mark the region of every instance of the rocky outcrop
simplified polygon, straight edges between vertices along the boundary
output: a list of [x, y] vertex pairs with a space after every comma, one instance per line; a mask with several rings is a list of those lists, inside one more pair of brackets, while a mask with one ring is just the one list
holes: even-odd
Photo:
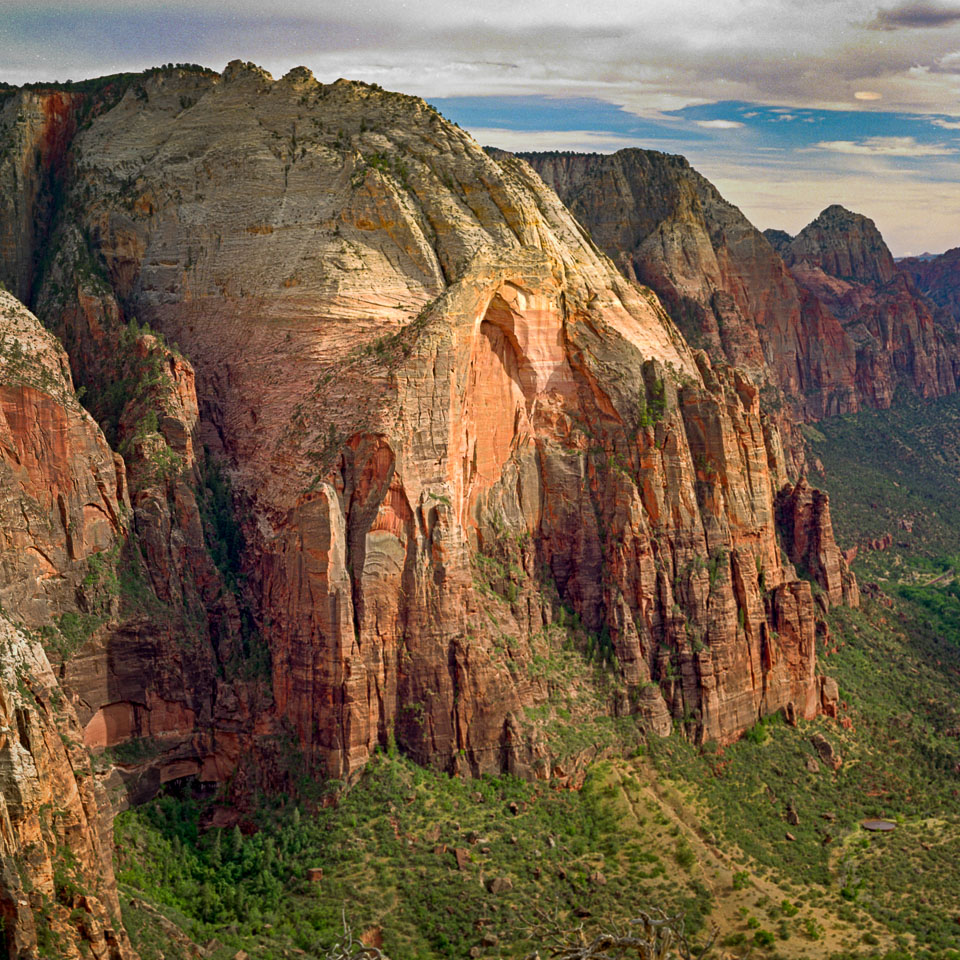
[[[336, 777], [350, 773], [392, 735], [418, 759], [466, 770], [536, 769], [546, 750], [525, 710], [551, 704], [551, 684], [531, 679], [540, 636], [551, 631], [565, 606], [616, 666], [617, 683], [604, 711], [638, 711], [661, 729], [664, 716], [686, 717], [691, 735], [729, 741], [765, 712], [793, 701], [804, 716], [818, 710], [811, 590], [779, 562], [772, 497], [786, 479], [781, 445], [750, 381], [691, 352], [654, 296], [620, 278], [554, 196], [522, 161], [488, 156], [422, 102], [356, 83], [319, 84], [301, 69], [276, 82], [253, 66], [235, 62], [219, 78], [171, 71], [148, 78], [77, 136], [69, 216], [60, 220], [37, 303], [47, 323], [62, 333], [79, 380], [94, 385], [114, 377], [98, 358], [103, 334], [134, 315], [181, 344], [196, 373], [201, 436], [226, 465], [245, 507], [243, 570], [256, 626], [270, 644], [275, 718], [292, 725], [306, 754]], [[190, 530], [190, 489], [139, 481], [137, 463], [167, 449], [179, 459], [176, 477], [189, 476], [195, 451], [163, 428], [140, 431], [141, 415], [130, 409], [116, 420], [116, 439], [127, 458], [134, 520], [156, 591], [209, 578], [153, 530]], [[143, 730], [114, 704], [91, 692], [89, 702], [101, 704], [95, 730]], [[134, 354], [171, 361], [149, 337], [136, 340]], [[204, 711], [171, 711], [186, 729]], [[193, 415], [171, 394], [177, 425]]]
[[108, 806], [82, 741], [82, 729], [52, 670], [41, 645], [0, 615], [0, 911], [6, 956], [23, 959], [56, 954], [68, 958], [94, 957], [98, 960], [135, 960], [136, 956], [119, 921], [119, 906], [113, 872], [111, 834], [100, 813]]
[[118, 906], [112, 871], [109, 808], [84, 746], [84, 734], [71, 697], [53, 674], [40, 639], [60, 662], [117, 615], [117, 598], [108, 580], [127, 528], [124, 462], [112, 454], [96, 424], [76, 401], [63, 348], [13, 297], [0, 291], [0, 731], [0, 843], [4, 860], [0, 901], [9, 956], [36, 957], [55, 940], [67, 956], [133, 957], [122, 928], [117, 925]]
[[820, 587], [826, 600], [834, 604], [842, 603], [854, 607], [859, 606], [859, 593], [855, 579], [849, 570], [847, 561], [834, 539], [829, 511], [829, 498], [827, 494], [809, 486], [805, 478], [800, 478], [795, 485], [787, 485], [779, 492], [776, 503], [777, 519], [785, 549], [790, 561], [806, 571]]
[[780, 389], [805, 416], [814, 418], [852, 408], [856, 369], [839, 322], [798, 286], [783, 261], [764, 236], [681, 157], [630, 148], [609, 156], [559, 153], [522, 154], [555, 190], [624, 273], [655, 289], [692, 343], [700, 343], [712, 355], [743, 368], [757, 384], [769, 384], [773, 404]]
[[24, 302], [31, 297], [37, 269], [54, 211], [54, 182], [63, 177], [69, 146], [77, 127], [77, 111], [83, 99], [78, 95], [61, 91], [18, 91], [0, 105], [0, 140], [6, 147], [0, 154], [0, 181], [5, 187], [0, 193], [0, 281]]
[[65, 353], [55, 338], [12, 296], [0, 291], [0, 536], [0, 604], [32, 630], [52, 624], [80, 603], [91, 618], [111, 614], [111, 601], [100, 592], [89, 567], [90, 558], [107, 556], [122, 536], [126, 506], [124, 462], [114, 456], [95, 422], [76, 400]]
[[[302, 68], [277, 81], [253, 65], [234, 62], [223, 73], [158, 70], [102, 103], [86, 92], [74, 107], [91, 121], [37, 168], [55, 172], [32, 193], [17, 179], [30, 138], [8, 139], [0, 187], [22, 192], [24, 223], [54, 210], [48, 233], [11, 229], [2, 264], [29, 288], [44, 327], [8, 294], [0, 296], [0, 603], [17, 631], [10, 648], [52, 703], [61, 690], [72, 774], [56, 751], [34, 760], [50, 788], [79, 796], [65, 824], [87, 823], [85, 842], [37, 823], [46, 801], [11, 815], [10, 857], [41, 834], [45, 858], [76, 857], [76, 884], [46, 883], [42, 855], [34, 867], [54, 932], [100, 956], [128, 956], [124, 935], [102, 918], [115, 908], [109, 871], [96, 875], [111, 810], [182, 777], [229, 782], [237, 798], [254, 786], [290, 786], [304, 774], [351, 777], [377, 747], [395, 743], [418, 760], [462, 773], [509, 772], [577, 783], [584, 764], [612, 747], [582, 730], [610, 716], [663, 736], [678, 724], [690, 738], [727, 743], [772, 710], [807, 718], [829, 708], [829, 684], [814, 672], [817, 608], [811, 587], [781, 558], [776, 495], [788, 478], [780, 432], [761, 407], [757, 378], [690, 348], [653, 292], [623, 277], [525, 161], [486, 153], [422, 101], [356, 83], [319, 84]], [[797, 490], [779, 506], [795, 562], [803, 562], [831, 597], [854, 597], [835, 548], [826, 500]], [[27, 952], [31, 935], [12, 873], [0, 893]], [[759, 370], [769, 361], [745, 326], [732, 351]], [[24, 750], [31, 752], [51, 714], [39, 702]], [[2, 681], [8, 717], [34, 708]], [[9, 779], [8, 799], [30, 779], [23, 752]], [[733, 326], [744, 309], [710, 295]], [[100, 773], [80, 772], [81, 736]], [[791, 279], [772, 258], [767, 265], [789, 295]], [[27, 630], [43, 641], [54, 675]], [[97, 420], [78, 404], [75, 381]]]
[[956, 320], [941, 314], [938, 318], [935, 306], [924, 297], [905, 271], [897, 271], [890, 253], [872, 221], [836, 205], [827, 209], [791, 242], [784, 255], [796, 280], [843, 324], [848, 339], [856, 348], [857, 388], [862, 403], [881, 408], [891, 406], [897, 387], [907, 387], [922, 398], [930, 398], [956, 392], [960, 359], [956, 346]]
[[[956, 320], [935, 314], [935, 310], [904, 272], [899, 271], [872, 221], [837, 206], [830, 207], [794, 239], [782, 231], [759, 232], [683, 159], [649, 151], [625, 150], [609, 156], [555, 153], [522, 154], [559, 194], [626, 274], [647, 283], [662, 297], [692, 342], [700, 342], [711, 355], [739, 365], [768, 390], [768, 405], [777, 408], [781, 392], [797, 416], [807, 420], [856, 410], [862, 406], [889, 407], [897, 387], [906, 387], [925, 398], [956, 392], [960, 359], [956, 346]], [[789, 447], [800, 447], [788, 433]]]
[[[564, 688], [539, 668], [574, 638], [589, 682], [588, 656], [610, 664], [611, 682], [591, 702], [590, 713], [636, 714], [660, 733], [681, 718], [690, 736], [729, 742], [763, 714], [790, 704], [804, 717], [820, 710], [811, 587], [780, 561], [773, 496], [787, 480], [782, 445], [750, 378], [689, 349], [655, 295], [620, 276], [524, 161], [486, 153], [422, 102], [355, 83], [319, 84], [303, 69], [274, 82], [262, 69], [237, 62], [219, 76], [169, 71], [150, 75], [76, 135], [59, 193], [65, 200], [44, 255], [36, 308], [68, 347], [74, 374], [123, 460], [114, 466], [120, 519], [111, 536], [139, 574], [60, 667], [93, 749], [148, 743], [147, 755], [119, 767], [135, 797], [176, 776], [224, 779], [244, 748], [263, 759], [281, 729], [292, 729], [307, 761], [338, 778], [358, 770], [373, 748], [394, 738], [417, 759], [461, 770], [555, 775], [559, 750], [535, 716], [552, 715]], [[222, 464], [243, 507], [242, 533], [218, 525], [213, 462]], [[269, 649], [272, 703], [246, 671], [261, 636]]]
[[834, 277], [865, 284], [883, 286], [895, 278], [896, 270], [893, 258], [872, 220], [834, 204], [827, 208], [782, 249], [789, 265], [804, 263], [813, 266]]

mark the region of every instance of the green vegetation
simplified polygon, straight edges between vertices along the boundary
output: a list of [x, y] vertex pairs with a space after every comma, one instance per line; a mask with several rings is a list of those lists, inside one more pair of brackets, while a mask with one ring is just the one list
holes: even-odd
[[236, 518], [233, 494], [228, 476], [219, 462], [207, 451], [202, 488], [199, 492], [198, 503], [204, 524], [205, 538], [208, 552], [229, 587], [236, 592], [239, 584], [241, 559], [245, 546], [242, 530]]
[[910, 394], [898, 396], [894, 408], [831, 419], [805, 428], [809, 449], [808, 460], [822, 462], [824, 474], [811, 470], [810, 481], [830, 492], [832, 520], [838, 540], [844, 548], [892, 533], [893, 545], [886, 551], [860, 551], [859, 570], [871, 579], [903, 580], [899, 566], [908, 558], [918, 571], [925, 565], [957, 553], [957, 532], [960, 526], [960, 395], [923, 403]]
[[[176, 354], [176, 346], [168, 346], [162, 335], [147, 324], [140, 325], [134, 317], [120, 330], [115, 357], [116, 365], [105, 387], [88, 396], [90, 410], [99, 423], [111, 445], [119, 448], [122, 455], [136, 441], [158, 435], [157, 401], [163, 404], [172, 388], [172, 384], [163, 353], [166, 349]], [[142, 357], [135, 352], [134, 346], [139, 338], [145, 335], [154, 336], [158, 341], [162, 350], [148, 352]], [[133, 436], [127, 436], [121, 445], [119, 439], [121, 419], [127, 419], [130, 411], [140, 410]]]
[[[213, 959], [232, 957], [240, 948], [263, 960], [297, 950], [318, 958], [342, 932], [342, 915], [355, 932], [378, 929], [390, 960], [437, 957], [463, 958], [486, 937], [496, 944], [488, 955], [519, 957], [529, 955], [549, 931], [583, 928], [588, 932], [656, 906], [686, 912], [688, 933], [702, 930], [710, 893], [660, 858], [671, 842], [664, 827], [630, 814], [637, 786], [624, 780], [612, 764], [595, 765], [579, 793], [505, 777], [465, 780], [426, 770], [394, 755], [376, 756], [353, 787], [327, 783], [326, 800], [307, 812], [288, 803], [273, 810], [263, 809], [242, 827], [200, 829], [214, 805], [185, 792], [160, 798], [117, 817], [118, 876], [124, 900], [124, 917], [145, 960], [175, 955], [148, 913], [130, 901], [142, 897], [159, 906], [201, 944], [214, 936], [220, 944]], [[311, 883], [307, 870], [321, 868], [323, 876]]]
[[[741, 742], [713, 754], [676, 739], [649, 744], [661, 776], [690, 789], [703, 816], [703, 829], [714, 832], [728, 849], [740, 851], [743, 870], [734, 877], [734, 887], [746, 884], [752, 864], [787, 881], [796, 894], [779, 908], [784, 917], [793, 917], [799, 904], [817, 904], [869, 932], [877, 923], [893, 933], [917, 938], [913, 957], [944, 957], [960, 946], [953, 891], [960, 888], [960, 817], [955, 794], [956, 770], [960, 769], [960, 712], [956, 694], [960, 681], [960, 649], [926, 621], [923, 609], [899, 600], [891, 609], [869, 600], [862, 611], [834, 610], [830, 619], [833, 640], [823, 669], [837, 679], [852, 722], [851, 731], [825, 719], [791, 728], [777, 715], [757, 724]], [[810, 738], [819, 731], [844, 758], [836, 772], [819, 757]], [[862, 819], [896, 818], [900, 826], [891, 834], [867, 834], [859, 826]], [[796, 812], [799, 822], [787, 821], [788, 808]]]

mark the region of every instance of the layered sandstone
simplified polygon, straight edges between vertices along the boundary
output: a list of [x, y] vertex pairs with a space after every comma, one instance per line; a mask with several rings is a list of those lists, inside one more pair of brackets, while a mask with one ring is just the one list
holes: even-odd
[[[553, 737], [562, 714], [631, 716], [650, 732], [729, 742], [771, 710], [807, 717], [830, 707], [830, 685], [816, 675], [814, 593], [781, 556], [781, 539], [833, 600], [856, 599], [833, 540], [827, 502], [805, 487], [789, 488], [781, 435], [761, 407], [756, 373], [770, 364], [762, 338], [746, 329], [753, 291], [769, 281], [803, 313], [803, 296], [778, 261], [718, 256], [706, 286], [690, 270], [673, 303], [711, 302], [719, 342], [750, 369], [746, 373], [690, 348], [655, 294], [620, 274], [526, 162], [489, 154], [420, 100], [345, 81], [323, 86], [301, 67], [277, 81], [253, 65], [234, 62], [222, 74], [157, 70], [102, 102], [87, 93], [62, 101], [90, 124], [46, 120], [63, 136], [41, 137], [27, 124], [7, 128], [0, 194], [18, 219], [1, 221], [0, 268], [31, 300], [47, 329], [11, 297], [0, 293], [0, 593], [12, 673], [28, 679], [36, 710], [0, 660], [0, 703], [9, 733], [4, 795], [37, 797], [11, 813], [3, 838], [11, 858], [26, 849], [54, 931], [70, 949], [126, 957], [108, 868], [99, 869], [111, 810], [181, 777], [231, 782], [235, 797], [257, 785], [286, 787], [303, 775], [353, 776], [376, 747], [395, 741], [416, 759], [460, 772], [567, 778], [602, 745], [569, 748]], [[6, 869], [0, 899], [27, 957], [33, 941], [16, 878]], [[49, 883], [45, 871], [69, 850], [77, 884]], [[43, 92], [16, 95], [5, 108], [47, 115]], [[716, 239], [699, 234], [694, 212], [688, 245], [706, 265]], [[764, 249], [741, 223], [727, 220], [733, 249]], [[802, 340], [771, 304], [769, 320], [800, 352]], [[112, 793], [109, 805], [85, 763], [81, 739]], [[581, 700], [551, 664], [577, 664]], [[60, 828], [42, 821], [50, 795], [67, 811]], [[59, 709], [62, 752], [48, 734]], [[24, 179], [30, 161], [45, 178]]]
[[943, 254], [928, 259], [908, 258], [898, 262], [898, 269], [909, 276], [919, 289], [943, 314], [942, 323], [960, 323], [960, 246], [947, 251]]
[[893, 258], [874, 222], [868, 218], [850, 211], [835, 203], [827, 208], [781, 250], [790, 265], [802, 262], [817, 267], [828, 275], [861, 283], [882, 286], [894, 279], [897, 270]]
[[0, 154], [0, 181], [5, 185], [0, 194], [0, 281], [24, 302], [31, 296], [43, 247], [54, 212], [54, 182], [63, 176], [69, 146], [77, 128], [76, 115], [81, 99], [79, 95], [57, 91], [18, 91], [0, 105], [0, 140], [6, 147]]
[[907, 387], [924, 399], [956, 392], [960, 367], [960, 356], [956, 345], [957, 319], [937, 314], [934, 304], [925, 298], [906, 272], [897, 270], [891, 254], [872, 220], [836, 205], [828, 208], [785, 247], [784, 256], [796, 280], [842, 323], [848, 339], [856, 351], [857, 391], [862, 403], [881, 408], [889, 406], [898, 387]]
[[777, 230], [761, 234], [683, 159], [650, 151], [624, 150], [610, 156], [556, 153], [522, 154], [554, 188], [624, 272], [652, 286], [680, 320], [687, 337], [701, 342], [711, 355], [741, 365], [757, 383], [768, 385], [774, 405], [781, 390], [797, 416], [812, 420], [869, 406], [889, 407], [897, 387], [906, 387], [925, 398], [956, 392], [960, 358], [956, 346], [956, 320], [935, 317], [931, 304], [896, 266], [873, 221], [833, 205], [795, 238]]
[[113, 875], [111, 835], [101, 820], [106, 801], [83, 743], [81, 726], [49, 665], [41, 644], [0, 614], [0, 857], [0, 914], [4, 922], [4, 941], [8, 956], [25, 960], [58, 950], [56, 955], [69, 958], [94, 957], [98, 960], [135, 960], [136, 956], [119, 921], [119, 904]]
[[800, 478], [795, 485], [787, 485], [778, 494], [776, 506], [778, 523], [785, 549], [790, 560], [809, 572], [829, 602], [835, 604], [843, 603], [854, 607], [859, 605], [859, 593], [855, 579], [849, 570], [846, 559], [834, 540], [829, 510], [828, 494], [810, 487], [804, 478]]
[[[47, 323], [64, 336], [78, 380], [97, 388], [114, 376], [101, 358], [133, 315], [179, 342], [195, 371], [200, 436], [229, 467], [245, 513], [247, 599], [272, 654], [274, 706], [267, 715], [292, 725], [307, 755], [337, 777], [351, 772], [392, 735], [418, 759], [474, 771], [527, 768], [546, 749], [524, 718], [526, 708], [550, 702], [550, 685], [525, 679], [538, 637], [564, 604], [614, 651], [621, 691], [606, 708], [688, 720], [690, 735], [729, 741], [762, 714], [791, 702], [803, 716], [818, 710], [811, 589], [780, 563], [773, 497], [786, 480], [782, 448], [749, 379], [692, 354], [654, 295], [621, 278], [529, 166], [508, 157], [491, 157], [422, 102], [359, 84], [320, 85], [303, 69], [275, 82], [259, 68], [237, 62], [219, 77], [166, 72], [147, 78], [75, 138], [67, 214], [58, 223], [37, 302]], [[116, 420], [116, 439], [126, 454], [135, 527], [157, 595], [212, 581], [202, 556], [170, 550], [172, 532], [196, 544], [194, 440], [183, 364], [149, 337], [137, 340], [133, 353], [169, 364], [174, 428], [138, 431], [135, 409]], [[127, 678], [113, 681], [122, 698], [74, 677], [91, 707], [91, 737], [151, 733], [139, 703], [185, 732], [215, 714], [188, 696], [205, 674], [174, 660], [161, 671], [162, 711]], [[131, 667], [171, 648], [137, 633], [124, 648]], [[173, 474], [158, 477], [144, 465], [168, 451], [178, 459]], [[756, 336], [735, 357], [754, 366], [764, 362]]]
[[57, 341], [10, 295], [0, 291], [0, 781], [0, 841], [4, 862], [0, 901], [9, 956], [32, 957], [56, 939], [66, 956], [133, 957], [122, 928], [117, 926], [118, 906], [112, 871], [109, 810], [84, 745], [84, 733], [68, 691], [57, 682], [39, 639], [59, 658], [115, 617], [118, 600], [103, 579], [125, 533], [127, 508], [123, 462], [111, 452], [96, 424], [75, 399], [66, 356]]

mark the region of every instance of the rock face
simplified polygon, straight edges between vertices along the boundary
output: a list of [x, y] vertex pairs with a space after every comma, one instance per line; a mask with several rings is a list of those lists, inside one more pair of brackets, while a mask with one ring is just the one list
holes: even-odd
[[777, 496], [777, 519], [786, 551], [790, 561], [809, 571], [816, 583], [822, 587], [823, 594], [830, 603], [841, 603], [855, 607], [859, 605], [859, 593], [855, 579], [849, 570], [846, 559], [835, 543], [829, 512], [829, 498], [827, 494], [811, 488], [802, 477], [794, 486], [786, 485]]
[[601, 246], [627, 274], [647, 283], [662, 297], [692, 343], [700, 341], [712, 356], [737, 364], [770, 390], [769, 402], [776, 406], [780, 390], [798, 417], [809, 419], [858, 410], [862, 405], [888, 407], [898, 386], [908, 387], [924, 398], [956, 392], [960, 359], [956, 344], [956, 319], [938, 315], [906, 273], [899, 271], [872, 221], [837, 206], [830, 207], [794, 239], [780, 230], [761, 234], [683, 159], [649, 151], [625, 150], [610, 156], [548, 153], [522, 155], [560, 195]]
[[[577, 685], [592, 692], [577, 719], [627, 715], [659, 734], [680, 723], [689, 737], [730, 742], [764, 714], [782, 708], [807, 718], [822, 710], [824, 683], [815, 674], [815, 604], [810, 585], [781, 560], [775, 497], [788, 480], [782, 445], [752, 377], [689, 347], [654, 293], [622, 277], [528, 164], [507, 155], [490, 156], [421, 101], [355, 83], [319, 84], [302, 68], [277, 81], [253, 65], [234, 62], [221, 75], [162, 70], [135, 82], [113, 106], [81, 101], [91, 120], [69, 143], [55, 193], [61, 201], [39, 260], [14, 245], [2, 248], [5, 276], [29, 259], [44, 269], [30, 281], [37, 313], [60, 337], [103, 433], [75, 400], [66, 357], [51, 336], [9, 298], [2, 410], [3, 604], [44, 638], [93, 753], [114, 749], [109, 781], [134, 801], [173, 778], [228, 779], [239, 792], [251, 776], [353, 775], [377, 746], [396, 742], [416, 759], [455, 771], [567, 777], [583, 758], [556, 733], [572, 684], [553, 665], [578, 663]], [[783, 517], [796, 551], [831, 597], [844, 583], [825, 502], [795, 497]], [[742, 243], [769, 251], [767, 268], [802, 310], [802, 295], [770, 248], [744, 230]], [[768, 362], [759, 339], [745, 328], [734, 353], [759, 369]]]
[[924, 297], [907, 272], [898, 271], [890, 253], [872, 221], [838, 206], [831, 206], [794, 238], [783, 254], [796, 280], [843, 324], [844, 330], [856, 350], [857, 392], [861, 403], [877, 407], [889, 407], [898, 386], [906, 386], [919, 396], [928, 398], [956, 392], [960, 359], [956, 344], [956, 319], [937, 312], [934, 304]]
[[[146, 335], [125, 340], [133, 365], [152, 357], [168, 382], [150, 404], [164, 415], [143, 427], [142, 390], [118, 415], [98, 410], [125, 456], [134, 526], [155, 596], [181, 610], [224, 593], [204, 550], [173, 550], [172, 543], [198, 544], [195, 418], [204, 440], [228, 469], [244, 507], [246, 599], [271, 654], [274, 704], [268, 716], [292, 725], [307, 756], [335, 777], [350, 773], [392, 736], [422, 761], [479, 771], [523, 767], [539, 754], [523, 712], [550, 699], [549, 688], [525, 680], [538, 635], [564, 605], [614, 654], [625, 698], [653, 683], [659, 695], [638, 698], [654, 725], [685, 714], [696, 737], [732, 740], [760, 714], [794, 700], [805, 716], [817, 710], [811, 591], [780, 564], [772, 496], [786, 480], [777, 430], [760, 415], [758, 391], [741, 375], [693, 354], [653, 295], [621, 279], [530, 167], [510, 157], [492, 158], [421, 102], [360, 84], [320, 85], [301, 69], [276, 82], [258, 68], [237, 62], [220, 77], [174, 71], [146, 78], [75, 137], [64, 215], [53, 232], [37, 308], [68, 345], [76, 378], [102, 395], [113, 382], [139, 379], [100, 360], [133, 314], [181, 344], [193, 367]], [[97, 647], [67, 666], [68, 678], [92, 710], [87, 731], [92, 745], [171, 726], [183, 736], [219, 710], [195, 697], [225, 652], [202, 644], [196, 666], [161, 670], [153, 694], [114, 678], [122, 697], [91, 685]], [[130, 665], [170, 649], [140, 632], [123, 638]], [[235, 636], [236, 608], [228, 602], [214, 619]], [[185, 774], [223, 766], [200, 758], [173, 767]], [[191, 406], [193, 368], [199, 406]]]
[[84, 745], [84, 734], [73, 705], [55, 678], [38, 636], [61, 656], [84, 634], [112, 617], [116, 601], [99, 576], [124, 534], [125, 499], [123, 461], [114, 457], [96, 424], [76, 401], [63, 348], [13, 297], [0, 291], [0, 848], [3, 858], [0, 903], [6, 947], [11, 957], [35, 957], [55, 940], [69, 957], [81, 957], [80, 949], [97, 958], [135, 957], [115, 920], [119, 909], [113, 878], [108, 807]]
[[943, 314], [942, 319], [943, 324], [960, 323], [960, 247], [946, 251], [941, 255], [927, 259], [913, 258], [904, 259], [897, 264], [899, 270], [907, 275], [915, 283], [917, 287]]
[[55, 942], [62, 956], [74, 958], [85, 956], [114, 960], [137, 957], [119, 923], [119, 907], [113, 874], [111, 834], [100, 813], [107, 805], [82, 741], [82, 732], [74, 711], [66, 701], [41, 646], [0, 615], [0, 856], [0, 904], [7, 956], [25, 959], [47, 954]]
[[790, 265], [802, 262], [818, 268], [828, 275], [863, 284], [882, 286], [893, 280], [896, 274], [896, 267], [892, 257], [873, 221], [847, 210], [839, 205], [830, 205], [781, 250]]
[[20, 91], [10, 97], [0, 108], [0, 140], [8, 147], [0, 156], [0, 181], [5, 185], [0, 200], [0, 279], [23, 301], [30, 299], [38, 264], [54, 212], [53, 183], [63, 176], [68, 148], [77, 127], [76, 114], [82, 99], [79, 95], [56, 91], [43, 92]]

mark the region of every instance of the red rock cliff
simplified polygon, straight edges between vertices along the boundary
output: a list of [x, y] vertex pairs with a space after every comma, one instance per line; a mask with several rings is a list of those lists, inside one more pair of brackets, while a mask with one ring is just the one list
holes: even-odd
[[11, 957], [34, 957], [54, 939], [69, 957], [126, 958], [135, 956], [116, 920], [119, 905], [113, 879], [110, 823], [103, 790], [83, 743], [83, 732], [70, 696], [54, 675], [38, 636], [61, 655], [73, 644], [77, 634], [110, 617], [115, 600], [102, 586], [97, 575], [125, 533], [124, 464], [112, 454], [97, 426], [75, 399], [65, 355], [56, 340], [10, 295], [0, 292], [0, 848], [3, 858], [0, 892], [5, 941]]
[[[69, 210], [55, 231], [37, 307], [68, 344], [77, 378], [92, 384], [111, 378], [94, 347], [103, 332], [135, 315], [179, 343], [195, 369], [200, 436], [228, 467], [244, 509], [246, 598], [271, 651], [274, 704], [262, 720], [292, 723], [304, 750], [333, 776], [348, 774], [391, 735], [420, 760], [477, 772], [505, 768], [548, 775], [563, 749], [526, 711], [554, 707], [559, 688], [538, 670], [572, 610], [591, 646], [614, 664], [612, 684], [593, 712], [638, 713], [661, 732], [684, 716], [691, 736], [729, 741], [764, 713], [791, 702], [803, 716], [818, 710], [811, 588], [780, 563], [773, 496], [786, 479], [779, 436], [760, 411], [757, 389], [742, 375], [692, 354], [654, 295], [621, 278], [537, 176], [521, 161], [491, 157], [420, 101], [345, 81], [324, 87], [301, 69], [276, 82], [258, 68], [235, 62], [221, 77], [155, 74], [78, 134]], [[138, 413], [121, 416], [116, 440], [127, 445], [135, 526], [171, 534], [138, 533], [157, 595], [186, 580], [202, 588], [206, 575], [188, 557], [168, 549], [177, 530], [191, 543], [194, 480], [182, 489], [168, 476], [135, 483], [137, 456], [151, 457], [151, 429], [137, 442]], [[205, 670], [172, 660], [153, 684], [165, 708], [150, 707], [150, 693], [88, 693], [98, 729], [144, 733], [140, 704], [181, 731], [198, 758], [197, 730], [221, 708], [195, 701]], [[130, 669], [171, 649], [138, 632], [124, 646]], [[189, 428], [168, 432], [160, 419], [156, 432], [190, 475]], [[191, 419], [177, 387], [175, 424]], [[184, 758], [183, 773], [204, 771], [206, 761]], [[736, 356], [760, 361], [755, 339]], [[243, 700], [243, 687], [214, 703]]]

